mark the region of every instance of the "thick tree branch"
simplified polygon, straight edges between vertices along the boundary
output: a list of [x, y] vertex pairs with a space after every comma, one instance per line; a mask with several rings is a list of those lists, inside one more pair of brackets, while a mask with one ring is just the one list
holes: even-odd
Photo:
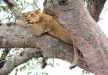
[[[26, 31], [23, 29], [22, 29], [19, 27], [14, 26], [8, 27], [4, 25], [0, 26], [0, 47], [2, 48], [6, 48], [10, 47], [8, 48], [17, 47], [19, 48], [24, 47], [37, 47], [36, 41], [37, 42], [35, 39], [35, 37], [33, 37], [30, 33], [26, 33], [28, 32]], [[31, 42], [34, 41], [34, 43]], [[27, 44], [28, 42], [28, 46]]]
[[[8, 58], [5, 63], [3, 67], [1, 68], [0, 69], [0, 75], [7, 75], [17, 66], [25, 62], [31, 58], [34, 57], [39, 58], [37, 57], [42, 57], [44, 54], [45, 57], [52, 58], [58, 58], [69, 61], [70, 62], [72, 62], [73, 58], [73, 54], [72, 56], [73, 51], [68, 49], [68, 51], [66, 50], [63, 51], [65, 52], [60, 52], [60, 51], [53, 48], [46, 49], [42, 49], [30, 48], [25, 48], [25, 50], [19, 54], [15, 55], [13, 56], [15, 57], [8, 57]], [[87, 68], [86, 64], [85, 66], [80, 66], [82, 67], [86, 69], [87, 69], [86, 66]], [[81, 62], [84, 63], [84, 61]]]
[[[33, 48], [44, 48], [49, 46], [47, 45], [55, 45], [61, 41], [56, 38], [55, 39], [48, 35], [47, 34], [39, 37], [37, 37], [33, 35], [31, 34], [33, 33], [31, 33], [24, 28], [23, 28], [19, 26], [12, 26], [8, 27], [8, 26], [3, 25], [1, 26], [0, 27], [0, 47], [3, 48], [15, 48], [13, 47], [22, 48], [28, 47]], [[63, 43], [64, 42], [60, 43], [63, 44]]]
[[41, 55], [42, 52], [38, 49], [25, 49], [23, 52], [18, 55], [12, 56], [14, 57], [9, 57], [6, 61], [3, 67], [1, 68], [0, 69], [0, 75], [8, 75], [14, 68], [22, 63], [26, 62], [28, 60], [33, 57], [41, 57], [42, 53]]

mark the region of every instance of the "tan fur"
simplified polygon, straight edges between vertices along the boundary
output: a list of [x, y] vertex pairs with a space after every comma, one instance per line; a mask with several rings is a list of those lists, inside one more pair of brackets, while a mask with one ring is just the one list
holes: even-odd
[[46, 14], [44, 14], [39, 11], [29, 11], [31, 12], [23, 13], [23, 14], [25, 18], [25, 20], [29, 22], [29, 23], [33, 23], [32, 24], [31, 32], [37, 36], [39, 36], [46, 32], [48, 32], [48, 34], [53, 35], [51, 36], [57, 37], [57, 38], [62, 40], [63, 41], [67, 43], [72, 44], [71, 36], [69, 35], [71, 35], [69, 31], [68, 31], [56, 20], [51, 16]]

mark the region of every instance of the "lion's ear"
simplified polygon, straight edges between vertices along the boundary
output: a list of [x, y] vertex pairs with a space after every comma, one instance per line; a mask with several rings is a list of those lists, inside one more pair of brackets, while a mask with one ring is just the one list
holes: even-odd
[[39, 9], [35, 10], [35, 13], [40, 13], [41, 9], [40, 11], [40, 7]]
[[22, 13], [22, 16], [26, 17], [27, 15], [27, 13]]

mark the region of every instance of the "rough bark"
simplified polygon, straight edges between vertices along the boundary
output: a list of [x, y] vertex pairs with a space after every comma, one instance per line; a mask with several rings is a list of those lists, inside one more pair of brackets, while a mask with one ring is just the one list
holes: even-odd
[[[60, 40], [59, 40], [56, 38], [52, 37], [48, 35], [44, 35], [41, 37], [37, 37], [33, 36], [30, 32], [27, 32], [24, 28], [17, 26], [13, 25], [15, 26], [10, 26], [10, 27], [4, 25], [0, 26], [0, 47], [3, 48], [10, 48], [8, 47], [13, 48], [11, 47], [18, 48], [32, 48], [28, 50], [25, 49], [24, 53], [22, 53], [22, 56], [17, 55], [15, 56], [16, 58], [14, 59], [12, 58], [8, 59], [6, 63], [5, 64], [5, 65], [9, 65], [1, 68], [0, 69], [0, 75], [5, 75], [11, 72], [12, 70], [13, 69], [20, 64], [24, 63], [26, 61], [35, 55], [34, 54], [36, 55], [35, 52], [37, 52], [36, 49], [31, 49], [34, 48], [40, 49], [45, 57], [52, 58], [59, 58], [63, 60], [65, 60], [71, 63], [73, 62], [73, 55], [74, 57], [73, 47], [69, 45], [66, 44]], [[83, 58], [82, 56], [79, 60], [79, 62], [78, 66], [85, 69], [86, 70], [88, 70], [88, 68], [85, 61], [84, 62]], [[28, 55], [28, 57], [25, 57], [25, 55]], [[35, 53], [33, 54], [31, 54], [31, 52], [33, 53]], [[16, 59], [18, 58], [22, 58], [20, 59]], [[16, 61], [19, 63], [14, 62]], [[12, 63], [11, 65], [8, 64]], [[80, 56], [80, 53], [79, 54]], [[33, 56], [30, 56], [31, 55]], [[12, 60], [14, 61], [11, 61]], [[9, 60], [9, 63], [8, 62]], [[14, 66], [15, 65], [17, 66]]]
[[[83, 0], [66, 0], [68, 1], [62, 0], [46, 0], [44, 4], [45, 10], [46, 13], [51, 15], [55, 15], [57, 17], [61, 24], [63, 24], [67, 29], [71, 31], [74, 36], [72, 36], [72, 38], [74, 41], [74, 45], [79, 48], [79, 49], [82, 53], [84, 57], [85, 62], [86, 61], [89, 68], [91, 72], [95, 73], [97, 75], [108, 75], [108, 54], [107, 56], [108, 52], [108, 39], [107, 41], [106, 37], [97, 24], [90, 15], [86, 8], [84, 6]], [[62, 4], [60, 3], [61, 1], [62, 3]]]
[[95, 21], [99, 21], [99, 17], [102, 10], [106, 1], [107, 0], [86, 0], [87, 2], [87, 7], [89, 11], [89, 12], [94, 19]]

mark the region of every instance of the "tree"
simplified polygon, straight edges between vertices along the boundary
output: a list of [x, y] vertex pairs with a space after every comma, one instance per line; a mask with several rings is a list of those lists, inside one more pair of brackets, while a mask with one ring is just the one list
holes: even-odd
[[[45, 12], [50, 15], [56, 16], [60, 23], [64, 25], [64, 28], [65, 26], [67, 30], [71, 31], [72, 35], [73, 45], [78, 48], [82, 55], [80, 62], [78, 65], [79, 66], [87, 70], [96, 74], [97, 75], [108, 75], [108, 53], [107, 55], [108, 49], [108, 42], [106, 37], [99, 27], [96, 22], [97, 21], [104, 4], [106, 0], [102, 0], [98, 1], [99, 3], [101, 3], [96, 5], [101, 6], [101, 8], [96, 10], [94, 3], [95, 4], [98, 2], [96, 1], [98, 0], [93, 0], [93, 7], [94, 8], [89, 8], [89, 11], [93, 9], [97, 11], [95, 12], [95, 11], [90, 12], [92, 16], [93, 16], [95, 20], [91, 17], [87, 9], [84, 5], [84, 4], [83, 0], [45, 0], [44, 4]], [[47, 51], [41, 49], [40, 52], [37, 51], [39, 50], [33, 50], [34, 55], [35, 54], [37, 53], [35, 52], [41, 53], [42, 50], [44, 55], [47, 57], [51, 57], [56, 56], [54, 57], [64, 59], [72, 63], [72, 60], [73, 55], [71, 54], [69, 55], [72, 55], [72, 57], [71, 57], [66, 54], [71, 53], [73, 53], [72, 47], [60, 42], [61, 41], [57, 41], [56, 44], [60, 43], [64, 48], [66, 48], [65, 54], [65, 58], [63, 58], [60, 54], [56, 55], [58, 53], [56, 49], [54, 51], [53, 46], [55, 45], [54, 43], [56, 39], [54, 41], [54, 38], [47, 36], [43, 36], [39, 38], [30, 37], [30, 34], [26, 33], [22, 33], [24, 34], [20, 37], [17, 37], [14, 35], [10, 38], [16, 39], [14, 40], [11, 39], [6, 37], [9, 35], [2, 35], [3, 38], [0, 38], [1, 42], [1, 47], [28, 47], [43, 48], [49, 49], [49, 51], [45, 50]], [[20, 56], [23, 59], [18, 59], [19, 60], [20, 60], [18, 64], [17, 65], [27, 60], [31, 57], [32, 57], [30, 53], [33, 53], [28, 51], [26, 50], [23, 55]], [[5, 73], [9, 73], [14, 67], [13, 65], [16, 64], [14, 61], [11, 61], [12, 65], [9, 71], [9, 68], [7, 72], [4, 68], [4, 67], [0, 69], [0, 75], [4, 74]], [[51, 43], [48, 43], [46, 44], [51, 46], [51, 48], [47, 48], [49, 47], [44, 44], [49, 41], [45, 40], [46, 38], [50, 39]], [[10, 28], [15, 32], [14, 34], [17, 34], [21, 35], [21, 33], [16, 32], [15, 31], [17, 30]], [[31, 56], [27, 58], [23, 58], [24, 54], [27, 55], [27, 54]], [[7, 31], [8, 27], [6, 28], [2, 29], [3, 31]], [[11, 35], [12, 35], [13, 33], [11, 34], [10, 33], [8, 29], [8, 32], [4, 32]], [[9, 64], [8, 60], [5, 64], [5, 66]], [[98, 12], [98, 16], [95, 17], [94, 14], [97, 15], [96, 12], [97, 12]], [[17, 57], [20, 57], [16, 55], [16, 61], [17, 59]], [[20, 39], [24, 38], [24, 40], [23, 41]], [[56, 45], [57, 48], [60, 48], [58, 47], [60, 46]], [[1, 35], [3, 33], [1, 32], [0, 32]], [[26, 37], [23, 35], [27, 35]], [[51, 53], [50, 54], [50, 55], [47, 54]], [[36, 40], [38, 39], [39, 41]], [[53, 50], [50, 49], [52, 48]], [[11, 58], [9, 59], [11, 60]], [[91, 5], [92, 7], [92, 4]]]
[[92, 17], [97, 21], [99, 20], [99, 16], [103, 8], [106, 1], [107, 0], [85, 0], [87, 3], [87, 7]]

